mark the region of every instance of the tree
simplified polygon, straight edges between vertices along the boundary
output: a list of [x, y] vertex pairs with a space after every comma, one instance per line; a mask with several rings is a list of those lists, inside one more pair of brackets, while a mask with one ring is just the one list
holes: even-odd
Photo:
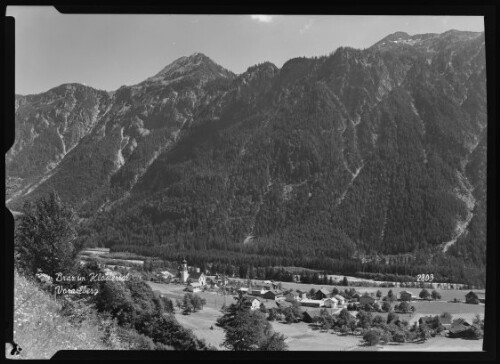
[[265, 303], [261, 303], [259, 309], [261, 312], [265, 314], [266, 312], [267, 314], [267, 310], [265, 305], [263, 304]]
[[268, 314], [268, 318], [266, 318], [270, 321], [273, 321], [277, 319], [278, 315], [278, 310], [275, 308], [273, 307], [269, 309]]
[[419, 297], [423, 299], [428, 299], [430, 297], [430, 293], [425, 289], [421, 289], [423, 290], [419, 293]]
[[185, 315], [190, 315], [193, 311], [194, 313], [195, 309], [191, 301], [189, 301], [183, 305], [183, 309], [182, 313]]
[[406, 341], [406, 335], [404, 331], [402, 330], [396, 332], [392, 335], [392, 339], [394, 342], [403, 343]]
[[344, 308], [345, 309], [342, 309], [338, 316], [337, 321], [337, 326], [341, 326], [339, 327], [345, 326], [345, 327], [350, 329], [352, 333], [356, 328], [356, 319], [350, 314], [348, 310]]
[[311, 288], [309, 292], [309, 297], [311, 298], [315, 296], [316, 290], [313, 288]]
[[387, 296], [387, 301], [392, 302], [393, 302], [397, 299], [396, 298], [392, 290], [389, 290]]
[[15, 237], [15, 248], [16, 264], [21, 272], [29, 275], [33, 275], [40, 271], [53, 277], [58, 273], [69, 273], [74, 270], [78, 249], [74, 247], [73, 242], [76, 235], [76, 217], [73, 210], [63, 204], [56, 193], [52, 192], [33, 203], [28, 202], [24, 204], [22, 213], [16, 226]]
[[203, 304], [201, 298], [197, 295], [193, 295], [191, 301], [193, 307], [195, 311], [197, 310], [201, 310], [203, 306]]
[[374, 329], [367, 331], [363, 336], [363, 340], [365, 341], [371, 346], [377, 345], [380, 341], [381, 333], [380, 331], [376, 329]]
[[263, 341], [259, 348], [260, 351], [285, 351], [288, 349], [288, 345], [285, 343], [285, 339], [286, 339], [283, 334], [279, 333], [273, 333], [273, 334]]
[[482, 339], [484, 336], [484, 330], [479, 327], [479, 325], [473, 324], [468, 330], [468, 336], [476, 340]]
[[334, 287], [332, 291], [332, 295], [338, 295], [339, 293], [339, 291], [337, 287]]
[[347, 277], [344, 276], [342, 281], [342, 285], [344, 286], [348, 286], [349, 284]]
[[360, 327], [364, 329], [367, 329], [371, 327], [372, 321], [372, 317], [371, 312], [360, 310], [357, 315], [356, 317], [358, 320], [358, 327]]
[[426, 323], [421, 323], [423, 324], [419, 325], [418, 334], [419, 338], [424, 342], [431, 337], [431, 336], [430, 330]]
[[399, 316], [395, 313], [393, 312], [389, 312], [388, 316], [387, 317], [387, 322], [388, 324], [392, 322], [397, 321], [399, 320]]
[[382, 316], [378, 315], [372, 319], [372, 326], [379, 326], [383, 324], [385, 324], [385, 320]]
[[380, 342], [384, 343], [382, 344], [387, 344], [389, 342], [393, 339], [392, 334], [388, 331], [382, 331], [380, 337]]
[[239, 351], [268, 350], [285, 350], [286, 346], [284, 343], [285, 338], [281, 335], [274, 335], [271, 325], [266, 319], [265, 314], [257, 310], [251, 310], [251, 299], [240, 295], [235, 303], [231, 304], [224, 315], [216, 321], [225, 329], [225, 339], [222, 345], [230, 350]]
[[391, 309], [392, 308], [390, 303], [386, 301], [385, 300], [382, 304], [382, 311], [385, 312], [389, 312]]
[[376, 297], [380, 299], [382, 296], [382, 292], [379, 290], [377, 290], [376, 295]]
[[403, 301], [397, 306], [396, 306], [398, 311], [402, 313], [409, 313], [411, 311], [411, 307], [413, 307], [407, 301]]
[[441, 295], [438, 291], [434, 290], [431, 293], [431, 298], [432, 296], [433, 300], [441, 299]]

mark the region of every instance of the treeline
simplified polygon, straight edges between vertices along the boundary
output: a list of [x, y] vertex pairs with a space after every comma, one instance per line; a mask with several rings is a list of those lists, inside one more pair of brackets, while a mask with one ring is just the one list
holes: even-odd
[[[370, 263], [363, 265], [360, 261], [350, 260], [339, 260], [328, 258], [290, 258], [268, 253], [266, 255], [250, 254], [232, 251], [219, 251], [215, 250], [207, 251], [183, 250], [179, 251], [163, 246], [157, 246], [149, 247], [137, 245], [125, 245], [118, 244], [110, 246], [113, 251], [125, 251], [146, 256], [157, 257], [164, 261], [173, 262], [179, 262], [186, 258], [190, 264], [203, 268], [209, 268], [211, 272], [238, 276], [242, 278], [259, 279], [273, 279], [281, 281], [293, 281], [293, 274], [283, 268], [274, 267], [300, 266], [306, 268], [319, 270], [327, 274], [352, 275], [372, 279], [397, 282], [416, 281], [418, 274], [434, 274], [434, 281], [445, 283], [462, 283], [482, 287], [486, 286], [482, 280], [485, 272], [472, 266], [466, 266], [458, 259], [452, 256], [443, 255], [430, 261], [426, 264], [402, 265], [390, 265]], [[300, 274], [304, 283], [328, 284], [324, 277], [320, 279], [319, 275], [305, 271]]]

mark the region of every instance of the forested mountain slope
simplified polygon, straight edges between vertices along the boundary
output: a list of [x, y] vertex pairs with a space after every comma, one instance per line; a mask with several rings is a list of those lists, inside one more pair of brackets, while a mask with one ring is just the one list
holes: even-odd
[[[398, 31], [367, 49], [340, 48], [328, 56], [291, 59], [279, 69], [269, 62], [257, 65], [236, 76], [200, 53], [181, 58], [142, 83], [107, 93], [80, 86], [89, 96], [76, 98], [78, 107], [67, 108], [71, 96], [60, 96], [60, 103], [33, 100], [54, 98], [51, 93], [18, 98], [17, 123], [25, 128], [7, 157], [7, 174], [11, 181], [21, 181], [8, 196], [11, 208], [53, 188], [81, 213], [89, 242], [159, 254], [173, 260], [184, 254], [198, 261], [218, 260], [235, 264], [246, 259], [252, 264], [267, 265], [284, 264], [334, 270], [358, 270], [360, 255], [412, 253], [415, 266], [439, 267], [443, 276], [457, 280], [483, 281], [486, 243], [486, 76], [484, 33], [453, 31], [412, 36]], [[67, 147], [58, 146], [67, 123], [56, 116], [62, 113], [81, 124], [71, 132]], [[43, 162], [32, 169], [33, 153]], [[36, 131], [47, 120], [46, 134]]]

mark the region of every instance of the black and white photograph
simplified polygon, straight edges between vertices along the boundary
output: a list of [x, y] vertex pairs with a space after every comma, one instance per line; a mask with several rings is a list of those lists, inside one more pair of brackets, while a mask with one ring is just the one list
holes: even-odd
[[277, 14], [67, 14], [51, 6], [7, 6], [6, 16], [15, 18], [15, 98], [12, 143], [5, 155], [5, 204], [13, 219], [13, 292], [12, 341], [6, 344], [6, 358], [50, 359], [60, 351], [271, 351], [360, 352], [428, 352], [484, 352], [485, 325], [495, 324], [485, 316], [487, 271], [487, 159], [488, 120], [485, 18], [478, 15], [405, 15]]

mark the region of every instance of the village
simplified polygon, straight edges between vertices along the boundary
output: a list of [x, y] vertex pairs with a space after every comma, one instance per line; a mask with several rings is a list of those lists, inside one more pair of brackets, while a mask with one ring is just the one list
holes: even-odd
[[[367, 350], [359, 330], [354, 328], [348, 333], [345, 328], [328, 333], [331, 327], [328, 322], [348, 313], [352, 322], [359, 321], [359, 312], [368, 312], [379, 320], [389, 321], [395, 314], [406, 326], [420, 325], [437, 316], [440, 328], [429, 339], [419, 343], [406, 342], [402, 343], [370, 346], [369, 350], [482, 350], [482, 340], [465, 340], [461, 336], [467, 336], [475, 320], [484, 318], [485, 291], [458, 289], [461, 285], [454, 285], [455, 289], [449, 289], [450, 285], [436, 283], [406, 288], [407, 285], [373, 283], [373, 287], [344, 286], [342, 281], [335, 281], [335, 285], [318, 285], [295, 282], [281, 282], [270, 280], [254, 280], [201, 271], [199, 267], [189, 266], [187, 261], [183, 260], [177, 270], [171, 269], [157, 269], [146, 281], [156, 295], [170, 299], [174, 303], [176, 317], [183, 326], [192, 330], [195, 335], [218, 348], [224, 339], [224, 331], [216, 324], [224, 309], [242, 297], [251, 302], [251, 310], [259, 310], [267, 315], [275, 331], [282, 333], [286, 336], [290, 350]], [[202, 307], [194, 307], [186, 304], [186, 296], [197, 297]], [[105, 270], [109, 274], [115, 274], [118, 265], [107, 264]], [[135, 261], [137, 269], [125, 267], [128, 271], [141, 271], [141, 264]]]

